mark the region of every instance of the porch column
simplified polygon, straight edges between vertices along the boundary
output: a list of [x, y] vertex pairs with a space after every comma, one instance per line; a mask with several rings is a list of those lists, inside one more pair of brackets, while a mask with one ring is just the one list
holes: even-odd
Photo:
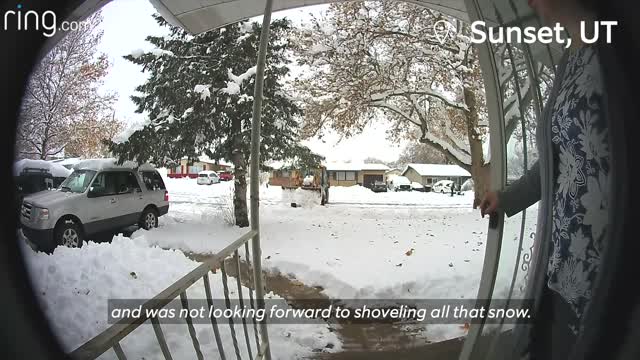
[[[254, 281], [256, 296], [257, 308], [265, 308], [264, 293], [264, 289], [262, 281], [261, 252], [259, 222], [259, 190], [261, 125], [261, 109], [263, 97], [263, 86], [266, 56], [269, 38], [272, 4], [273, 0], [266, 0], [265, 8], [260, 39], [254, 94], [251, 137], [250, 178], [250, 223], [252, 230], [256, 230], [256, 234], [252, 240]], [[260, 324], [260, 334], [262, 346], [266, 345], [264, 359], [271, 360], [271, 350], [269, 342], [267, 322], [265, 318]]]

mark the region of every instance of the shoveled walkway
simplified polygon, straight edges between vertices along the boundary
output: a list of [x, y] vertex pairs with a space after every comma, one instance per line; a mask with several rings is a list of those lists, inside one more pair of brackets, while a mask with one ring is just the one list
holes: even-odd
[[[426, 360], [430, 359], [439, 360], [454, 360], [458, 358], [463, 343], [462, 339], [453, 339], [436, 343], [430, 343], [422, 337], [416, 337], [405, 327], [401, 328], [400, 324], [391, 323], [377, 324], [363, 324], [340, 322], [333, 328], [342, 340], [342, 352], [334, 353], [326, 352], [322, 349], [314, 349], [315, 355], [311, 359], [325, 360], [356, 359], [387, 359]], [[331, 299], [322, 293], [322, 287], [310, 287], [296, 280], [278, 274], [266, 273], [267, 292], [271, 291], [287, 300], [293, 307], [297, 301], [304, 300], [305, 306], [309, 306], [309, 300], [317, 307], [329, 306]], [[250, 269], [245, 262], [241, 262], [241, 278], [244, 286], [252, 287]], [[229, 276], [236, 277], [235, 263], [231, 259], [227, 259], [226, 268]], [[197, 261], [204, 261], [209, 255], [187, 254], [187, 256]]]

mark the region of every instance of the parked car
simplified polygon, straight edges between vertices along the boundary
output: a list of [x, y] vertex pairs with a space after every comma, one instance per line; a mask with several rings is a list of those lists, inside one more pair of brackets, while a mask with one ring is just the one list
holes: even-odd
[[432, 190], [433, 192], [446, 193], [450, 193], [451, 191], [451, 187], [453, 186], [454, 182], [451, 180], [440, 180], [433, 185]]
[[411, 190], [414, 191], [424, 192], [427, 191], [425, 186], [417, 182], [412, 182], [411, 185]]
[[166, 214], [169, 209], [168, 193], [161, 176], [153, 167], [147, 166], [135, 168], [115, 165], [111, 162], [93, 160], [79, 163], [74, 167], [74, 171], [63, 181], [58, 190], [42, 192], [25, 197], [22, 204], [20, 217], [24, 235], [40, 250], [49, 252], [59, 245], [74, 247], [80, 247], [88, 236], [122, 229], [137, 224], [142, 228], [148, 230], [158, 226], [158, 217]]
[[371, 186], [371, 190], [374, 192], [387, 192], [387, 185], [385, 182], [381, 181], [375, 181]]
[[42, 191], [51, 190], [56, 188], [67, 178], [60, 176], [53, 176], [48, 169], [34, 168], [24, 168], [19, 175], [15, 177], [17, 201], [18, 208], [20, 208], [24, 197]]
[[411, 191], [411, 182], [407, 177], [403, 176], [394, 176], [389, 185], [389, 190], [397, 192], [398, 191]]
[[220, 179], [218, 175], [215, 171], [202, 171], [198, 173], [197, 182], [198, 185], [209, 185], [213, 184], [221, 182], [220, 181]]
[[219, 175], [220, 182], [221, 181], [229, 181], [233, 180], [233, 175], [231, 172], [227, 171], [219, 172]]

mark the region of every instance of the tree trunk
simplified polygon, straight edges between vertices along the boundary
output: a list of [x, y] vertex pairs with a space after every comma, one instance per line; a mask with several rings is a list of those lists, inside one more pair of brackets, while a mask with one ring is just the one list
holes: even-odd
[[243, 141], [241, 131], [241, 119], [235, 119], [232, 121], [233, 141], [233, 148], [231, 158], [234, 168], [234, 210], [236, 225], [240, 227], [249, 227], [249, 221], [247, 203], [247, 197], [246, 164], [245, 157], [242, 151]]
[[465, 111], [465, 115], [467, 124], [467, 132], [470, 149], [472, 163], [470, 171], [474, 182], [474, 199], [473, 208], [476, 209], [489, 187], [489, 164], [485, 165], [481, 137], [478, 131], [478, 123], [479, 119], [476, 95], [473, 89], [466, 87], [463, 89], [465, 102], [469, 110]]

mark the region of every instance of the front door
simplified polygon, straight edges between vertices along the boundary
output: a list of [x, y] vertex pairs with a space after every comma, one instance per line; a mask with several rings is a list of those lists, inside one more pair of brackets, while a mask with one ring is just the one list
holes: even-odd
[[[491, 189], [496, 190], [507, 187], [507, 179], [516, 179], [526, 173], [537, 159], [535, 132], [537, 122], [555, 75], [555, 65], [562, 53], [557, 47], [538, 44], [495, 44], [486, 43], [478, 45], [479, 54], [485, 85], [490, 132], [491, 160]], [[478, 306], [505, 308], [519, 308], [527, 290], [529, 271], [533, 258], [538, 203], [509, 218], [500, 213], [492, 217], [489, 224], [483, 269], [478, 296]], [[509, 358], [514, 347], [512, 332], [515, 324], [505, 321], [497, 323], [472, 324], [460, 356], [460, 360]], [[483, 20], [488, 27], [508, 24], [523, 26], [541, 26], [524, 1], [500, 0], [465, 0], [470, 21]]]

